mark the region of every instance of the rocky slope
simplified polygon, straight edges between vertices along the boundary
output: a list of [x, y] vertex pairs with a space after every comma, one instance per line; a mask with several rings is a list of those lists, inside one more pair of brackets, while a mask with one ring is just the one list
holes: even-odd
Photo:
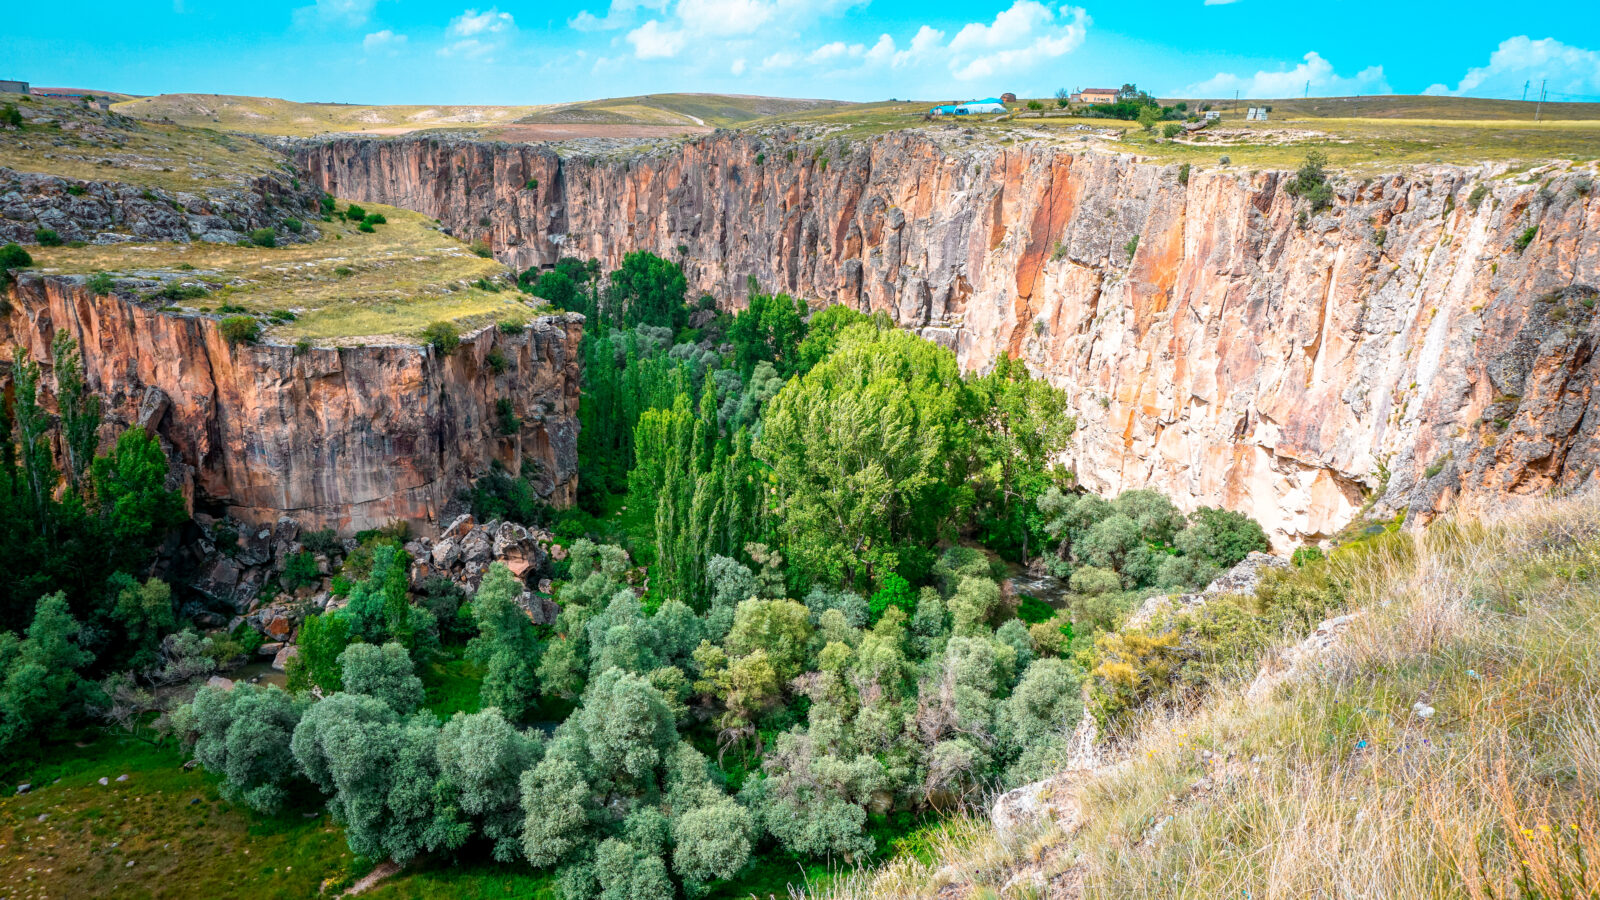
[[[286, 513], [307, 529], [332, 527], [346, 533], [404, 519], [425, 530], [439, 520], [469, 478], [484, 474], [496, 460], [511, 472], [531, 475], [541, 494], [561, 506], [575, 499], [581, 315], [544, 316], [510, 335], [492, 327], [466, 337], [449, 357], [413, 345], [314, 348], [300, 352], [288, 345], [229, 345], [210, 316], [169, 314], [110, 295], [94, 296], [81, 278], [21, 272], [10, 289], [0, 324], [0, 345], [21, 347], [36, 360], [47, 360], [54, 333], [63, 329], [82, 346], [89, 386], [106, 397], [108, 432], [136, 423], [152, 428], [168, 443], [183, 488], [193, 507], [230, 515], [241, 522], [271, 527]], [[509, 399], [521, 426], [512, 434], [503, 434], [499, 400]], [[489, 363], [495, 351], [505, 364]]]
[[683, 260], [693, 288], [738, 306], [752, 274], [764, 288], [888, 313], [904, 326], [953, 346], [967, 367], [982, 369], [1003, 353], [1018, 355], [1070, 395], [1081, 427], [1070, 460], [1085, 485], [1104, 492], [1154, 485], [1189, 507], [1211, 503], [1245, 511], [1264, 522], [1280, 548], [1332, 534], [1375, 498], [1378, 512], [1407, 508], [1423, 520], [1454, 503], [1474, 508], [1592, 482], [1600, 451], [1594, 286], [1600, 285], [1600, 199], [1576, 173], [1544, 172], [1518, 178], [1496, 171], [1443, 167], [1338, 184], [1334, 207], [1314, 216], [1286, 190], [1287, 172], [1196, 171], [1038, 144], [946, 150], [923, 134], [897, 133], [854, 144], [718, 133], [668, 153], [613, 160], [565, 158], [539, 147], [450, 141], [343, 139], [301, 145], [296, 156], [322, 187], [342, 197], [397, 204], [435, 216], [461, 236], [486, 239], [501, 259], [519, 267], [550, 264], [563, 255], [594, 256], [610, 267], [628, 250], [648, 249]]

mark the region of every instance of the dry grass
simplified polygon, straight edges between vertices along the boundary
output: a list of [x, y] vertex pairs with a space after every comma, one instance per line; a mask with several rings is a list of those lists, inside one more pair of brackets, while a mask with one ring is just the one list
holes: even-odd
[[407, 105], [382, 106], [336, 103], [302, 103], [274, 98], [208, 94], [169, 94], [114, 103], [114, 111], [145, 120], [169, 121], [186, 126], [271, 135], [306, 136], [330, 133], [371, 131], [381, 133], [397, 133], [409, 130], [440, 127], [469, 128], [503, 125], [544, 108], [537, 106], [441, 106]]
[[[1001, 845], [981, 823], [969, 824], [933, 867], [898, 861], [818, 896], [932, 896], [941, 870], [974, 873], [960, 897], [997, 891], [1019, 871], [1039, 868], [1028, 857], [1071, 862], [1085, 897], [1223, 897], [1600, 898], [1600, 711], [1600, 504], [1591, 498], [1554, 502], [1491, 524], [1446, 521], [1422, 535], [1385, 538], [1328, 561], [1349, 586], [1349, 604], [1365, 610], [1309, 676], [1283, 685], [1267, 703], [1246, 704], [1241, 684], [1220, 686], [1192, 715], [1151, 714], [1131, 742], [1131, 765], [1088, 784], [1082, 794], [1086, 824], [1075, 836], [1042, 849]], [[1043, 894], [1075, 896], [1056, 882]], [[1436, 711], [1425, 718], [1413, 710], [1418, 701]]]
[[237, 187], [270, 172], [283, 173], [283, 157], [251, 139], [177, 125], [143, 122], [86, 109], [79, 103], [62, 99], [34, 98], [16, 105], [29, 121], [22, 131], [8, 131], [0, 141], [0, 166], [23, 172], [39, 172], [88, 181], [112, 181], [170, 190], [202, 192], [220, 187]]
[[152, 278], [210, 287], [208, 297], [183, 301], [191, 312], [213, 312], [225, 304], [260, 313], [286, 309], [298, 316], [294, 321], [268, 328], [267, 335], [291, 341], [303, 338], [336, 343], [371, 343], [412, 338], [433, 321], [449, 320], [465, 329], [500, 320], [526, 319], [531, 313], [522, 295], [507, 283], [500, 293], [474, 286], [481, 279], [504, 279], [509, 272], [501, 263], [475, 255], [459, 241], [439, 231], [433, 221], [417, 213], [378, 204], [364, 204], [368, 212], [381, 212], [389, 221], [367, 234], [342, 221], [308, 223], [323, 232], [318, 241], [264, 248], [217, 244], [122, 244], [37, 249], [33, 255], [41, 272], [67, 274], [107, 272], [115, 277]]

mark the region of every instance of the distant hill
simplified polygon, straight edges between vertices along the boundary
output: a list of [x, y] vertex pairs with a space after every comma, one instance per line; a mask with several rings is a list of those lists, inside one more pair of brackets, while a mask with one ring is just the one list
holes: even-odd
[[[1474, 120], [1532, 120], [1537, 112], [1540, 118], [1548, 120], [1600, 120], [1600, 103], [1542, 103], [1504, 100], [1416, 95], [1384, 95], [1386, 96], [1299, 98], [1236, 101], [1241, 110], [1251, 106], [1271, 106], [1274, 118], [1336, 118]], [[1192, 107], [1202, 102], [1209, 102], [1219, 109], [1230, 109], [1236, 104], [1232, 98], [1175, 98], [1164, 98], [1165, 104], [1187, 99]]]
[[181, 125], [264, 134], [306, 136], [324, 133], [361, 131], [394, 134], [427, 128], [454, 127], [472, 128], [505, 125], [542, 107], [533, 106], [369, 105], [333, 103], [304, 103], [274, 98], [208, 94], [163, 94], [114, 104], [115, 111], [146, 120], [168, 120]]
[[398, 134], [427, 129], [496, 129], [512, 125], [605, 126], [610, 134], [634, 125], [654, 133], [663, 128], [680, 128], [690, 132], [730, 126], [770, 116], [848, 106], [841, 101], [706, 94], [667, 94], [542, 105], [374, 105], [331, 103], [305, 103], [273, 98], [210, 94], [167, 94], [115, 103], [115, 111], [138, 118], [229, 131], [292, 136], [353, 132]]
[[854, 105], [843, 101], [764, 97], [760, 96], [688, 93], [684, 94], [659, 94], [588, 101], [547, 107], [518, 120], [518, 124], [558, 124], [581, 123], [595, 124], [688, 125], [730, 127], [770, 116], [825, 110]]

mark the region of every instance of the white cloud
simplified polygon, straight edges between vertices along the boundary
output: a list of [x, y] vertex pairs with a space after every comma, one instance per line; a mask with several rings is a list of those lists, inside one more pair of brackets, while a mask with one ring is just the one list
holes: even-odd
[[468, 9], [452, 20], [448, 30], [450, 34], [459, 37], [470, 37], [487, 34], [500, 34], [514, 29], [514, 20], [512, 14], [498, 11], [496, 7], [492, 7], [488, 10], [480, 13], [475, 9]]
[[1229, 5], [1234, 3], [1238, 0], [1204, 0], [1204, 6]]
[[685, 29], [695, 34], [721, 37], [725, 36], [753, 34], [777, 14], [776, 4], [757, 0], [680, 0], [675, 11]]
[[473, 38], [467, 38], [456, 41], [441, 48], [436, 52], [439, 56], [449, 58], [459, 58], [483, 62], [493, 62], [493, 58], [489, 55], [496, 49], [496, 45]]
[[799, 60], [795, 53], [785, 51], [780, 51], [764, 58], [760, 66], [764, 70], [786, 69], [794, 66]]
[[670, 58], [676, 56], [686, 44], [686, 36], [684, 32], [666, 27], [658, 20], [651, 20], [627, 33], [626, 41], [633, 46], [635, 57], [639, 59], [651, 59]]
[[1058, 58], [1082, 46], [1090, 20], [1084, 9], [1064, 5], [1057, 10], [1035, 0], [1016, 0], [1012, 7], [999, 13], [992, 24], [968, 23], [949, 42], [950, 68], [955, 77], [965, 80], [985, 78], [1029, 68], [1044, 60]]
[[1506, 39], [1491, 54], [1487, 65], [1470, 69], [1453, 90], [1444, 84], [1434, 84], [1424, 92], [1430, 94], [1521, 98], [1524, 87], [1530, 82], [1528, 98], [1536, 97], [1542, 80], [1547, 82], [1547, 90], [1557, 94], [1593, 95], [1600, 92], [1600, 52], [1572, 46], [1551, 38], [1535, 40], [1524, 35]]
[[407, 43], [407, 36], [403, 34], [397, 34], [388, 29], [367, 34], [362, 41], [364, 51], [370, 54], [382, 51], [386, 51], [392, 54]]
[[835, 41], [819, 47], [807, 56], [807, 61], [813, 63], [822, 63], [834, 61], [853, 56], [860, 56], [865, 49], [861, 45], [857, 45], [853, 48], [842, 41]]
[[354, 27], [362, 25], [369, 19], [377, 0], [316, 0], [313, 6], [299, 8], [294, 11], [294, 18], [297, 24], [304, 25], [321, 24]]
[[1300, 96], [1308, 91], [1321, 96], [1334, 96], [1383, 94], [1392, 92], [1381, 66], [1370, 67], [1348, 77], [1337, 74], [1329, 62], [1313, 51], [1306, 54], [1302, 62], [1291, 69], [1263, 70], [1249, 76], [1221, 72], [1207, 80], [1187, 86], [1179, 93], [1184, 96], [1203, 97], [1232, 97], [1237, 90], [1240, 97], [1259, 99], [1283, 98]]
[[607, 13], [603, 18], [585, 10], [581, 11], [567, 23], [572, 27], [581, 31], [615, 30], [631, 25], [635, 19], [637, 9], [647, 9], [657, 12], [663, 11], [668, 4], [668, 0], [611, 0]]
[[740, 76], [744, 74], [747, 67], [747, 62], [743, 57], [737, 59], [730, 65], [730, 73], [736, 76]]

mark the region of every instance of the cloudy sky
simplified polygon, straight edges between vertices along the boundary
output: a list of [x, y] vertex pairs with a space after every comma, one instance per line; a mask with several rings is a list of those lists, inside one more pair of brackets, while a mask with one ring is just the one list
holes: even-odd
[[16, 3], [0, 36], [0, 78], [133, 93], [208, 92], [366, 103], [536, 103], [670, 91], [727, 92], [856, 100], [982, 96], [1008, 91], [1042, 97], [1061, 87], [1113, 86], [1131, 81], [1165, 96], [1271, 97], [1426, 92], [1518, 99], [1531, 81], [1530, 100], [1545, 81], [1552, 99], [1600, 101], [1600, 16], [1591, 0], [1551, 0], [1533, 16], [1510, 15], [1504, 4], [1353, 0], [1313, 3], [1270, 0], [1153, 0], [1143, 3], [1057, 3], [1033, 0], [560, 0], [464, 6], [457, 0], [317, 0], [241, 3], [231, 0]]

